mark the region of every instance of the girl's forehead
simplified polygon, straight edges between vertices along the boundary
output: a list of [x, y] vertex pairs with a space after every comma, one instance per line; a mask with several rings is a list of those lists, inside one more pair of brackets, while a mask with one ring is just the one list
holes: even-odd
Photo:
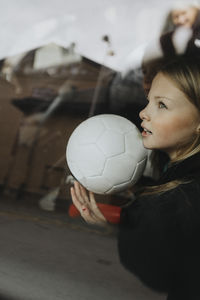
[[170, 77], [169, 75], [165, 75], [164, 73], [160, 71], [160, 72], [157, 73], [153, 80], [152, 84], [152, 88], [162, 89], [167, 87], [167, 88], [171, 87], [175, 87], [175, 83], [173, 81]]
[[149, 94], [153, 96], [166, 97], [173, 100], [180, 100], [187, 99], [186, 95], [179, 89], [173, 79], [166, 75], [161, 72], [160, 72], [154, 77]]
[[168, 104], [173, 105], [173, 107], [181, 107], [179, 106], [186, 108], [189, 112], [200, 115], [200, 111], [193, 102], [188, 99], [188, 96], [181, 91], [173, 80], [173, 79], [166, 75], [161, 72], [159, 72], [155, 77], [152, 83], [151, 88], [149, 92], [148, 98], [156, 99], [157, 98], [164, 98], [168, 100]]

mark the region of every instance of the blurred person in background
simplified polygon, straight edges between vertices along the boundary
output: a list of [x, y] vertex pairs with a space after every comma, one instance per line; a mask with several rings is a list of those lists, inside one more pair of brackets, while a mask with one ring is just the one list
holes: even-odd
[[198, 54], [200, 46], [200, 6], [196, 3], [190, 3], [180, 2], [179, 4], [175, 4], [173, 8], [169, 12], [162, 30], [161, 31], [160, 40], [160, 44], [162, 48], [163, 52], [166, 57], [170, 57], [176, 54], [190, 53], [191, 55]]
[[161, 35], [171, 31], [175, 30], [177, 27], [182, 26], [189, 28], [195, 27], [199, 25], [200, 17], [200, 6], [196, 3], [191, 3], [179, 2], [174, 5], [172, 9], [168, 13], [162, 29], [161, 31]]

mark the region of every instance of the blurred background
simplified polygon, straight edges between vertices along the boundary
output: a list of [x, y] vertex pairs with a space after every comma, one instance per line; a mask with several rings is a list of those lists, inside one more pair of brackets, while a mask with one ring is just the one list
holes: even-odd
[[67, 141], [74, 128], [82, 121], [89, 116], [100, 113], [117, 113], [127, 117], [139, 125], [137, 114], [144, 103], [144, 94], [141, 86], [142, 74], [140, 68], [137, 72], [131, 73], [122, 80], [121, 73], [129, 69], [135, 70], [140, 66], [145, 45], [156, 38], [160, 33], [170, 6], [173, 2], [152, 0], [148, 2], [142, 1], [117, 0], [113, 1], [67, 1], [61, 0], [49, 2], [45, 0], [31, 3], [21, 0], [17, 2], [10, 0], [1, 2], [2, 14], [0, 22], [0, 56], [1, 60], [0, 109], [1, 135], [0, 183], [4, 194], [20, 199], [30, 192], [29, 199], [35, 197], [43, 197], [52, 191], [55, 197], [66, 200], [69, 196], [66, 186], [66, 181], [70, 173], [66, 166], [65, 151]]
[[[2, 299], [103, 299], [160, 299], [164, 298], [146, 289], [135, 279], [122, 269], [118, 260], [115, 237], [116, 229], [89, 228], [82, 220], [75, 221], [68, 218], [68, 209], [71, 202], [69, 188], [73, 180], [67, 165], [65, 155], [67, 141], [76, 126], [88, 117], [102, 113], [115, 113], [127, 117], [139, 127], [138, 113], [146, 103], [143, 81], [142, 62], [145, 47], [159, 36], [163, 30], [171, 9], [183, 7], [187, 4], [198, 5], [198, 2], [163, 0], [100, 0], [55, 0], [36, 0], [32, 1], [20, 0], [0, 0], [1, 10], [0, 29], [0, 179], [1, 211], [0, 215], [1, 229], [0, 270]], [[120, 204], [127, 195], [97, 196], [97, 200], [101, 202]], [[91, 287], [84, 275], [94, 281], [95, 289]], [[88, 267], [81, 267], [83, 258], [87, 261]], [[96, 267], [96, 278], [92, 275]], [[55, 252], [49, 251], [52, 246]], [[80, 288], [84, 293], [77, 292]], [[13, 252], [9, 249], [19, 249]], [[44, 272], [43, 264], [47, 266]], [[120, 287], [125, 292], [119, 292]], [[70, 261], [72, 265], [66, 266]]]

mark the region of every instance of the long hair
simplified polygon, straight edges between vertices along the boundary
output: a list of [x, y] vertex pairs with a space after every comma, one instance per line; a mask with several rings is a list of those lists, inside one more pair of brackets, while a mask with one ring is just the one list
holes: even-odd
[[[179, 56], [169, 62], [164, 64], [158, 71], [165, 75], [167, 77], [176, 85], [179, 90], [183, 92], [189, 101], [196, 107], [200, 114], [200, 57], [198, 56], [193, 57], [185, 56]], [[180, 147], [177, 151], [177, 158], [170, 162], [170, 166], [171, 165], [177, 164], [195, 154], [200, 152], [200, 131], [194, 138], [192, 143], [186, 143], [184, 147]], [[174, 180], [164, 184], [155, 186], [147, 187], [142, 191], [142, 194], [149, 194], [162, 193], [166, 191], [170, 190], [186, 182], [182, 180]], [[157, 172], [161, 175], [163, 168], [163, 164], [166, 163], [166, 158], [160, 150], [156, 150], [152, 152], [152, 164]]]

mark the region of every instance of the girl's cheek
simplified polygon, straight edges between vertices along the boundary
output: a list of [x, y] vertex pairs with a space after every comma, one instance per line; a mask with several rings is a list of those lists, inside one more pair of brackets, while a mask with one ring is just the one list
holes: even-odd
[[152, 128], [153, 134], [156, 134], [158, 138], [159, 137], [163, 139], [167, 139], [166, 140], [170, 138], [175, 131], [176, 131], [174, 127], [174, 124], [166, 123], [167, 124], [160, 122], [159, 123], [155, 123], [154, 126], [154, 131]]
[[164, 122], [163, 118], [162, 118], [154, 122], [154, 128], [157, 128], [158, 130], [164, 132], [162, 133], [167, 135], [179, 130], [184, 129], [191, 126], [193, 122], [193, 119], [186, 117], [185, 118], [183, 117], [178, 116], [176, 117], [170, 118], [165, 121]]

